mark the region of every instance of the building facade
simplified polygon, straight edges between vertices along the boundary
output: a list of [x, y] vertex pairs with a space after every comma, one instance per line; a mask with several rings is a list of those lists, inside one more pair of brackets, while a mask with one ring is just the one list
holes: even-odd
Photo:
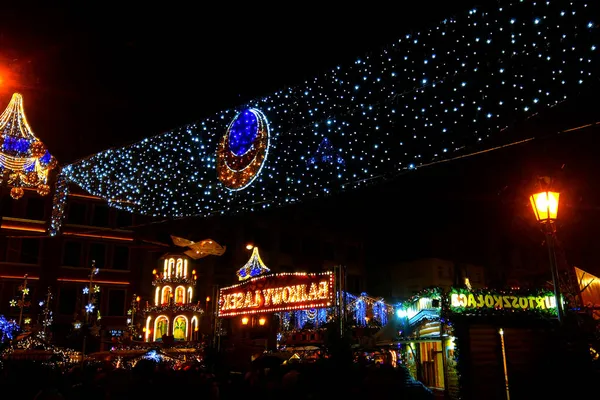
[[453, 261], [434, 258], [424, 258], [408, 262], [399, 263], [390, 267], [389, 271], [390, 277], [389, 281], [390, 285], [390, 290], [392, 298], [406, 299], [418, 293], [423, 289], [435, 286], [446, 290], [453, 286], [464, 285], [467, 278], [472, 288], [482, 288], [485, 284], [485, 272], [484, 267], [470, 264], [457, 263]]
[[[18, 200], [11, 198], [6, 190], [0, 201], [2, 217], [0, 243], [0, 313], [9, 318], [18, 318], [21, 313], [21, 307], [11, 305], [11, 300], [24, 296], [20, 289], [27, 275], [27, 300], [29, 306], [23, 308], [22, 313], [32, 324], [36, 323], [43, 310], [41, 302], [47, 300], [48, 288], [52, 295], [50, 307], [53, 311], [53, 330], [55, 339], [64, 338], [72, 330], [74, 321], [81, 320], [85, 311], [86, 291], [97, 286], [99, 291], [95, 296], [94, 312], [100, 314], [103, 335], [120, 335], [128, 326], [128, 308], [135, 295], [149, 295], [151, 276], [144, 277], [144, 267], [152, 268], [159, 254], [153, 252], [153, 248], [137, 239], [133, 227], [145, 221], [145, 217], [140, 217], [108, 207], [105, 201], [86, 194], [73, 188], [67, 202], [65, 223], [61, 234], [51, 238], [47, 232], [51, 207], [51, 196], [42, 197], [32, 190], [25, 190], [24, 196]], [[90, 286], [92, 262], [98, 270]]]

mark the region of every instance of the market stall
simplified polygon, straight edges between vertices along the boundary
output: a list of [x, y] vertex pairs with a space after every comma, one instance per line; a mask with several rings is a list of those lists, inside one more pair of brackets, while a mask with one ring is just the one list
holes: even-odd
[[514, 397], [524, 391], [543, 376], [544, 363], [551, 355], [552, 342], [557, 324], [555, 299], [553, 294], [545, 290], [533, 291], [507, 290], [509, 291], [455, 289], [445, 292], [438, 288], [432, 288], [424, 291], [405, 302], [396, 314], [401, 321], [401, 337], [394, 345], [400, 350], [402, 364], [406, 365], [412, 376], [431, 388], [446, 392], [449, 399], [505, 399], [512, 393]]

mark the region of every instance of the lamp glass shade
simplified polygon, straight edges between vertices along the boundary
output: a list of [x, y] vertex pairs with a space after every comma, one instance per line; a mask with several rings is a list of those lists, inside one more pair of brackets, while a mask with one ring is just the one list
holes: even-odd
[[559, 200], [560, 193], [556, 192], [547, 191], [534, 194], [530, 197], [530, 201], [537, 221], [542, 222], [553, 221], [557, 219]]
[[250, 320], [246, 317], [243, 317], [241, 321], [243, 325], [247, 325], [249, 321]]

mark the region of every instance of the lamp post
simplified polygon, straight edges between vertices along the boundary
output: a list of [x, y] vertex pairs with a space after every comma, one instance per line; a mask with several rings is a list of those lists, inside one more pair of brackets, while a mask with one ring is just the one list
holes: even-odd
[[546, 240], [554, 289], [554, 293], [559, 323], [563, 323], [563, 311], [560, 292], [559, 277], [555, 251], [555, 237], [556, 227], [555, 222], [557, 218], [560, 193], [548, 190], [531, 195], [530, 200], [536, 219], [541, 225]]

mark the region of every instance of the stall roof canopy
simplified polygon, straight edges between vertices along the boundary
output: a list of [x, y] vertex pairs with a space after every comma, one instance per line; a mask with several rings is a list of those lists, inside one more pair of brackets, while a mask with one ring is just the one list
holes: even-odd
[[576, 267], [574, 267], [581, 295], [582, 302], [584, 306], [592, 308], [596, 319], [600, 319], [600, 278], [593, 275]]

